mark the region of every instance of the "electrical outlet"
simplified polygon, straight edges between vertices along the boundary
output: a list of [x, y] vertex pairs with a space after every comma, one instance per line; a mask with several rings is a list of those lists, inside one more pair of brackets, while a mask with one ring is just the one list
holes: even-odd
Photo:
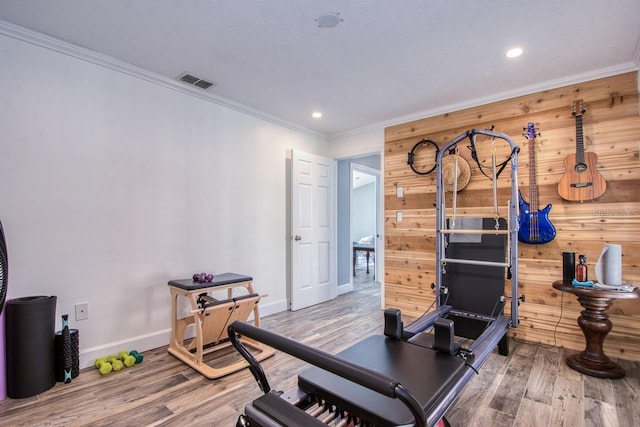
[[396, 222], [402, 222], [403, 220], [403, 212], [401, 211], [397, 211], [396, 214]]
[[77, 303], [75, 306], [75, 320], [78, 321], [83, 320], [87, 320], [89, 316], [88, 307], [88, 303]]
[[396, 195], [398, 198], [402, 198], [404, 195], [403, 187], [397, 187], [396, 190]]

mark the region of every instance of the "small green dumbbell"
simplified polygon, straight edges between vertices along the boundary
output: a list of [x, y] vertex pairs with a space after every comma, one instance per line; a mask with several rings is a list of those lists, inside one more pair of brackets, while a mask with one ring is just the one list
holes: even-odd
[[141, 363], [143, 359], [143, 355], [139, 354], [136, 350], [132, 350], [129, 354], [134, 357], [135, 357], [135, 363], [137, 364]]
[[115, 360], [112, 365], [114, 371], [118, 371], [122, 369], [124, 366], [123, 361], [121, 360]]
[[100, 365], [99, 371], [101, 375], [105, 375], [109, 373], [113, 370], [113, 366], [112, 364], [108, 362], [105, 362]]
[[98, 357], [94, 363], [94, 367], [97, 369], [99, 369], [102, 364], [107, 362], [107, 361], [106, 357]]
[[123, 362], [126, 367], [130, 367], [134, 365], [136, 360], [134, 356], [128, 355], [124, 358]]

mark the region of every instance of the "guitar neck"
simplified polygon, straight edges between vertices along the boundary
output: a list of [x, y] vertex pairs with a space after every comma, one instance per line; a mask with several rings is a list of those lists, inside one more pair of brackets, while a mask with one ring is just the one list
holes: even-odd
[[539, 207], [538, 204], [537, 181], [536, 176], [535, 161], [536, 163], [535, 156], [534, 140], [532, 137], [529, 141], [529, 204], [532, 212], [537, 212]]
[[584, 152], [583, 127], [582, 114], [577, 114], [575, 118], [576, 122], [576, 163], [584, 163], [585, 159]]

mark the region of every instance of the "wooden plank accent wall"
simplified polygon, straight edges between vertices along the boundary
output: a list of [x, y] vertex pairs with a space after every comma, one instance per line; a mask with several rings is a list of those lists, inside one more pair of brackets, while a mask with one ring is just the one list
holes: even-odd
[[[431, 284], [435, 282], [435, 174], [417, 175], [407, 166], [407, 154], [418, 141], [429, 138], [441, 147], [466, 130], [492, 128], [510, 136], [520, 147], [518, 178], [519, 187], [528, 201], [529, 165], [527, 141], [522, 132], [529, 122], [533, 122], [540, 133], [535, 142], [539, 208], [552, 204], [550, 219], [558, 231], [555, 239], [544, 245], [519, 244], [520, 292], [526, 296], [526, 302], [520, 305], [520, 326], [511, 330], [511, 336], [524, 340], [584, 351], [584, 337], [576, 322], [581, 309], [575, 296], [561, 293], [552, 288], [551, 283], [562, 278], [562, 251], [573, 251], [587, 256], [590, 278], [595, 279], [595, 263], [605, 243], [621, 243], [623, 251], [623, 279], [640, 285], [640, 129], [638, 73], [634, 72], [546, 91], [385, 128], [384, 180], [385, 202], [385, 306], [398, 308], [410, 316], [419, 316], [435, 301]], [[564, 157], [575, 153], [576, 124], [571, 112], [572, 101], [583, 99], [587, 110], [583, 117], [585, 151], [598, 154], [597, 168], [607, 182], [607, 192], [595, 201], [569, 202], [560, 199], [557, 186], [565, 171]], [[612, 357], [640, 361], [640, 299], [614, 302], [609, 311], [614, 328], [605, 341], [605, 352]], [[457, 197], [458, 213], [493, 215], [493, 199], [491, 181], [482, 174], [467, 148], [468, 142], [459, 143], [460, 154], [470, 161], [472, 176], [470, 183]], [[498, 181], [499, 204], [505, 217], [509, 195], [509, 173], [506, 169]], [[484, 168], [490, 168], [489, 142], [478, 153]], [[505, 145], [496, 147], [498, 159], [505, 159], [509, 153]], [[396, 222], [396, 211], [403, 211], [403, 222]], [[404, 197], [397, 197], [396, 188], [403, 187]], [[451, 195], [447, 193], [447, 207], [451, 207]]]

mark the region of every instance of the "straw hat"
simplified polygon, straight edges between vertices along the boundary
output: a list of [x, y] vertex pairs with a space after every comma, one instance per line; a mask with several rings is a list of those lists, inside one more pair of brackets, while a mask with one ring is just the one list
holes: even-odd
[[[452, 192], [454, 187], [455, 173], [455, 163], [456, 155], [448, 155], [443, 157], [441, 162], [442, 172], [443, 187], [445, 191]], [[470, 166], [467, 160], [459, 154], [457, 157], [458, 161], [457, 170], [457, 191], [459, 192], [467, 186], [470, 180], [471, 174]]]

